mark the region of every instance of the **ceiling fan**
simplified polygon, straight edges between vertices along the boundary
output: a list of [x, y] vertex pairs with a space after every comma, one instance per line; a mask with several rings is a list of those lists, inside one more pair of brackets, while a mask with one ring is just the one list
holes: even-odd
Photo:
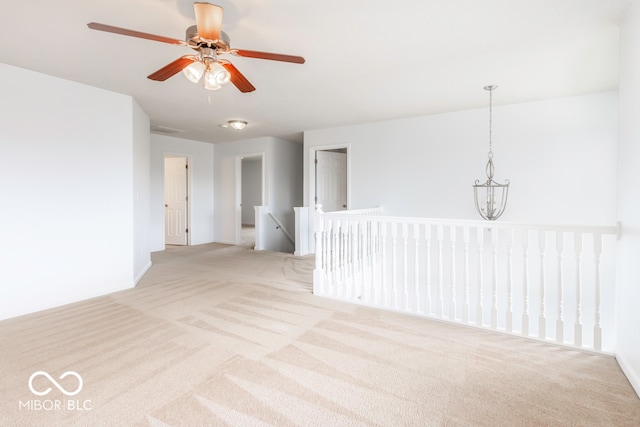
[[206, 89], [215, 90], [229, 82], [233, 84], [243, 93], [254, 91], [255, 87], [247, 79], [231, 62], [218, 57], [223, 54], [231, 54], [237, 56], [303, 64], [306, 59], [298, 56], [230, 48], [230, 37], [221, 29], [223, 13], [223, 8], [209, 3], [195, 2], [194, 6], [196, 25], [187, 28], [185, 41], [93, 22], [86, 25], [91, 29], [190, 47], [198, 53], [194, 55], [186, 55], [181, 57], [149, 75], [149, 80], [164, 81], [181, 71], [190, 81], [197, 83], [204, 75], [204, 85]]

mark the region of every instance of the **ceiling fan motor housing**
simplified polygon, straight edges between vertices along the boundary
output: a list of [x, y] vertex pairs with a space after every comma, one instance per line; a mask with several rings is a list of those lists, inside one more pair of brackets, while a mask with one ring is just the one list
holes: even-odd
[[221, 53], [227, 53], [230, 49], [230, 38], [228, 34], [223, 31], [220, 31], [220, 39], [216, 40], [210, 40], [202, 38], [198, 35], [197, 26], [194, 25], [187, 28], [185, 40], [187, 41], [188, 46], [195, 50], [200, 50], [201, 47], [210, 47]]

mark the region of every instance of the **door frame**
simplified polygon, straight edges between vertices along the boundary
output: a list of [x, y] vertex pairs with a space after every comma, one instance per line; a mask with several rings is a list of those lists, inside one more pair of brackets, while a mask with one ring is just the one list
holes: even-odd
[[186, 175], [187, 181], [187, 185], [186, 192], [187, 190], [186, 219], [186, 227], [188, 231], [186, 234], [186, 247], [191, 245], [191, 226], [192, 222], [191, 219], [192, 187], [192, 156], [187, 154], [172, 152], [162, 152], [162, 198], [163, 238], [162, 236], [163, 246], [166, 246], [166, 219], [165, 198], [165, 188], [164, 184], [165, 180], [165, 158], [172, 158], [181, 157], [186, 159], [187, 171]]
[[261, 159], [261, 195], [262, 205], [268, 205], [268, 199], [266, 177], [266, 152], [252, 152], [254, 153], [237, 154], [235, 160], [235, 170], [236, 174], [235, 179], [235, 245], [241, 245], [242, 243], [242, 189], [242, 163], [243, 159]]
[[309, 193], [308, 204], [312, 209], [312, 211], [316, 211], [316, 163], [315, 163], [317, 151], [328, 151], [344, 149], [346, 152], [346, 169], [347, 167], [346, 176], [347, 174], [346, 191], [347, 209], [351, 208], [351, 159], [350, 152], [351, 148], [349, 143], [342, 143], [344, 144], [327, 145], [312, 147], [309, 148], [308, 169], [309, 173], [308, 174], [309, 185], [308, 189]]

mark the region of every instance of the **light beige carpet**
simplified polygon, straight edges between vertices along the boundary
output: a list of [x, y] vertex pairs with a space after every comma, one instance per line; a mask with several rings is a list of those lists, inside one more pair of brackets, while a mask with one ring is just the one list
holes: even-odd
[[[533, 341], [323, 299], [310, 294], [313, 259], [215, 244], [171, 249], [153, 255], [154, 266], [135, 289], [47, 311], [0, 322], [0, 406], [0, 425], [157, 426], [177, 425], [252, 426], [636, 426], [640, 425], [640, 401], [612, 357], [589, 354]], [[72, 375], [59, 379], [65, 371], [76, 371], [84, 381], [81, 390], [71, 397], [64, 394], [79, 390], [79, 379]]]

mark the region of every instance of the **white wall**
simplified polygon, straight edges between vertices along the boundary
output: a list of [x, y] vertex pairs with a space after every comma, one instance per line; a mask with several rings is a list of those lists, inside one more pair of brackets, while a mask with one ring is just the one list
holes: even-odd
[[[303, 145], [296, 143], [282, 140], [273, 146], [273, 158], [272, 203], [271, 201], [272, 210], [277, 217], [283, 224], [292, 237], [295, 235], [295, 214], [293, 207], [300, 206], [303, 201], [302, 197], [303, 191], [302, 182], [303, 170], [302, 159]], [[294, 244], [287, 239], [283, 239], [278, 251], [294, 253]]]
[[150, 167], [149, 163], [150, 153], [150, 120], [138, 104], [132, 99], [133, 128], [132, 143], [133, 165], [132, 169], [133, 183], [133, 225], [134, 229], [133, 242], [133, 251], [134, 282], [137, 283], [151, 266], [149, 237], [150, 233], [149, 223], [150, 217], [150, 204], [149, 200], [150, 188]]
[[242, 224], [255, 225], [255, 211], [254, 207], [262, 204], [262, 158], [244, 158], [242, 162]]
[[263, 170], [265, 192], [264, 197], [264, 204], [269, 205], [269, 177], [270, 163], [269, 154], [271, 138], [259, 138], [248, 140], [243, 140], [230, 143], [214, 144], [214, 185], [216, 220], [214, 233], [216, 242], [231, 244], [239, 244], [240, 236], [235, 233], [239, 230], [240, 200], [241, 192], [237, 185], [241, 177], [239, 166], [241, 166], [242, 157], [258, 155], [263, 155], [264, 172]]
[[189, 164], [189, 185], [191, 196], [189, 203], [189, 236], [191, 245], [210, 243], [214, 241], [214, 187], [213, 183], [214, 149], [212, 144], [196, 141], [155, 134], [151, 134], [150, 162], [151, 184], [150, 202], [151, 210], [150, 226], [151, 232], [151, 251], [161, 251], [165, 249], [164, 218], [164, 154], [187, 156]]
[[[550, 223], [610, 224], [615, 223], [618, 98], [614, 91], [583, 96], [496, 107], [493, 113], [493, 145], [496, 181], [503, 181], [507, 177], [511, 182], [508, 207], [501, 220], [523, 222]], [[480, 219], [474, 207], [472, 183], [476, 180], [484, 181], [488, 147], [488, 108], [304, 132], [305, 206], [313, 199], [313, 149], [348, 145], [350, 175], [349, 206], [354, 209], [383, 205], [388, 215], [474, 219]], [[500, 92], [510, 89], [499, 87], [494, 94], [494, 101], [499, 100]]]
[[[138, 266], [134, 266], [134, 241], [144, 240], [143, 236], [134, 235], [134, 218], [145, 216], [143, 205], [133, 206], [134, 189], [133, 164], [144, 165], [143, 138], [138, 126], [145, 121], [143, 113], [135, 109], [130, 97], [6, 65], [0, 64], [0, 139], [1, 143], [0, 174], [4, 207], [0, 211], [2, 231], [0, 250], [0, 319], [7, 318], [80, 300], [132, 287]], [[136, 179], [136, 190], [144, 187], [143, 179]]]
[[618, 245], [617, 284], [617, 358], [636, 391], [640, 396], [640, 311], [638, 307], [640, 300], [640, 263], [638, 262], [640, 253], [640, 122], [637, 115], [640, 110], [640, 29], [640, 2], [635, 0], [622, 27], [620, 99], [619, 187], [618, 192], [618, 218], [621, 224], [621, 238]]
[[[240, 193], [237, 183], [240, 178], [239, 168], [243, 156], [263, 155], [264, 196], [263, 205], [268, 206], [270, 211], [277, 215], [292, 234], [294, 230], [294, 216], [293, 207], [301, 202], [301, 155], [302, 147], [298, 144], [272, 137], [266, 137], [225, 143], [215, 144], [215, 188], [216, 224], [215, 234], [217, 242], [232, 244], [239, 243], [237, 234], [240, 218]], [[293, 251], [293, 245], [288, 243], [287, 237], [279, 230], [275, 230], [275, 224], [272, 230], [263, 235], [265, 240], [265, 250]]]

